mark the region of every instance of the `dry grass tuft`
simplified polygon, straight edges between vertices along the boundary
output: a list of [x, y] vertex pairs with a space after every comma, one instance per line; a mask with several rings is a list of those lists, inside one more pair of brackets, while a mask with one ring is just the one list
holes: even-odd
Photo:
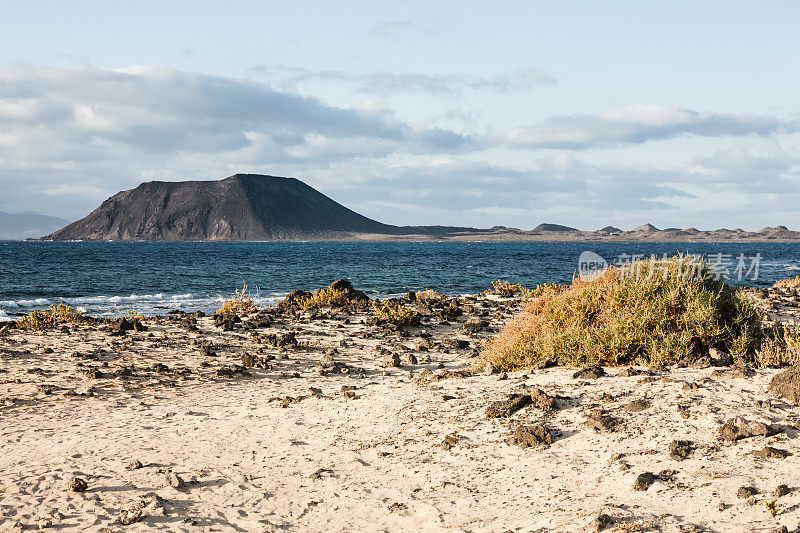
[[61, 324], [82, 322], [84, 318], [83, 313], [78, 311], [71, 307], [64, 304], [53, 305], [42, 311], [35, 311], [24, 317], [16, 322], [16, 327], [20, 329], [41, 329]]
[[692, 257], [675, 257], [667, 260], [650, 259], [636, 262], [628, 269], [612, 268], [597, 280], [588, 283], [575, 278], [570, 286], [548, 286], [533, 290], [537, 294], [485, 349], [481, 356], [482, 365], [488, 363], [500, 371], [531, 366], [542, 357], [552, 358], [565, 365], [671, 364], [684, 359], [707, 355], [710, 347], [725, 349], [737, 358], [753, 356], [761, 341], [761, 317], [741, 293], [725, 285], [703, 261]]
[[767, 367], [776, 368], [795, 365], [800, 363], [800, 336], [791, 332], [787, 329], [779, 329], [768, 334], [755, 354], [755, 361], [758, 366], [763, 368]]
[[215, 312], [218, 314], [247, 314], [256, 311], [257, 307], [254, 303], [254, 298], [258, 298], [260, 288], [256, 287], [255, 295], [252, 294], [244, 282], [242, 290], [235, 290], [235, 295], [231, 298], [224, 301], [222, 306]]

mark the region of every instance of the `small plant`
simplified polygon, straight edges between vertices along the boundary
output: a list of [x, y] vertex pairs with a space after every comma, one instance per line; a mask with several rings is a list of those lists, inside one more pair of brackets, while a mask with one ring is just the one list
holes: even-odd
[[60, 324], [81, 322], [84, 318], [83, 313], [78, 311], [71, 307], [64, 304], [58, 304], [41, 311], [34, 311], [16, 322], [16, 327], [22, 329], [42, 329]]
[[375, 306], [375, 315], [379, 318], [399, 326], [411, 326], [420, 324], [420, 317], [419, 313], [398, 303], [388, 300]]
[[234, 297], [224, 301], [222, 305], [216, 312], [218, 314], [247, 314], [256, 311], [257, 307], [254, 303], [254, 298], [258, 298], [260, 288], [256, 287], [255, 295], [251, 294], [246, 283], [243, 283], [243, 288], [235, 291]]
[[767, 500], [764, 502], [766, 508], [773, 518], [774, 517], [779, 513], [779, 508], [778, 508], [776, 500]]
[[144, 320], [144, 316], [138, 314], [138, 312], [134, 310], [129, 310], [127, 313], [125, 318], [130, 322], [133, 322], [140, 321]]

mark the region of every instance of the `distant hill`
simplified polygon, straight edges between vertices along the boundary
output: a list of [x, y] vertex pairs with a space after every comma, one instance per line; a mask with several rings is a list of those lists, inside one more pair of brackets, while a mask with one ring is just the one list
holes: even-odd
[[45, 239], [62, 240], [237, 241], [312, 240], [382, 240], [589, 241], [799, 241], [800, 233], [778, 226], [751, 233], [731, 230], [699, 231], [695, 229], [661, 231], [648, 223], [628, 232], [612, 226], [596, 231], [583, 231], [564, 225], [544, 223], [528, 231], [500, 226], [484, 229], [444, 226], [396, 226], [382, 223], [358, 214], [297, 179], [249, 174], [237, 174], [218, 181], [148, 182], [110, 197], [89, 215], [58, 230], [36, 230], [34, 237], [52, 231]]
[[0, 240], [13, 240], [31, 238], [39, 238], [52, 232], [60, 228], [69, 223], [66, 219], [44, 215], [34, 212], [9, 213], [0, 211]]
[[246, 174], [237, 174], [220, 181], [152, 182], [143, 183], [134, 189], [118, 193], [107, 200], [88, 216], [48, 236], [55, 240], [182, 240], [186, 241], [209, 240], [225, 241], [238, 240], [301, 240], [313, 238], [331, 238], [343, 233], [393, 233], [397, 228], [377, 222], [350, 210], [297, 179]]
[[660, 231], [660, 230], [651, 224], [648, 223], [637, 227], [632, 230], [634, 232], [656, 232]]
[[570, 227], [556, 224], [546, 223], [543, 223], [534, 228], [533, 228], [532, 232], [569, 232], [580, 231], [575, 228]]

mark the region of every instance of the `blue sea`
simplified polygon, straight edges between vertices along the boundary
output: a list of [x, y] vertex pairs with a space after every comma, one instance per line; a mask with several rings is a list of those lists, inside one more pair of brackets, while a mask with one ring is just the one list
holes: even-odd
[[321, 288], [342, 277], [373, 297], [385, 297], [430, 288], [448, 295], [474, 294], [488, 289], [494, 279], [502, 278], [531, 287], [544, 282], [569, 282], [577, 270], [580, 253], [587, 250], [598, 254], [610, 263], [623, 263], [632, 256], [661, 256], [682, 253], [702, 255], [728, 273], [730, 284], [768, 287], [776, 280], [800, 275], [800, 243], [560, 243], [414, 242], [410, 243], [248, 242], [203, 243], [123, 242], [34, 242], [0, 241], [0, 320], [8, 320], [61, 301], [97, 317], [122, 316], [131, 309], [143, 314], [162, 314], [174, 309], [213, 311], [244, 282], [259, 289], [258, 304], [274, 303], [292, 290]]

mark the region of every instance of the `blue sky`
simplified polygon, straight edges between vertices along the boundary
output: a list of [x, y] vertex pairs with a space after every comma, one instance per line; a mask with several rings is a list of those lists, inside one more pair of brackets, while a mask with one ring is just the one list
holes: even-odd
[[532, 227], [543, 221], [594, 229], [610, 224], [628, 228], [650, 221], [658, 226], [758, 228], [781, 223], [800, 230], [800, 106], [796, 96], [800, 78], [800, 2], [342, 2], [172, 2], [138, 2], [127, 7], [107, 2], [43, 2], [5, 7], [0, 31], [0, 211], [32, 210], [73, 219], [85, 215], [111, 194], [148, 180], [217, 179], [240, 171], [296, 176], [359, 212], [389, 223]]

